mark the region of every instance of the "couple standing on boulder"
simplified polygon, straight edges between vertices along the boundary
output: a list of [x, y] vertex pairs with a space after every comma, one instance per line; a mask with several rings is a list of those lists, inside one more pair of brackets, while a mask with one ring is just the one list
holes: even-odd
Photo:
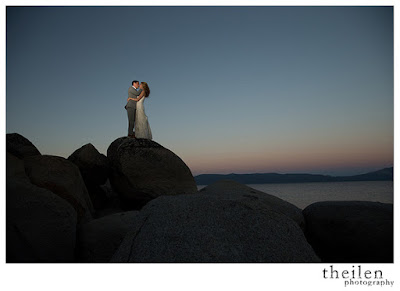
[[[132, 138], [137, 138], [152, 139], [152, 135], [149, 123], [148, 118], [145, 113], [143, 104], [145, 98], [149, 96], [150, 92], [149, 85], [145, 82], [141, 82], [139, 86], [139, 81], [134, 80], [128, 90], [128, 95], [127, 104], [124, 106], [127, 111], [129, 125], [128, 130], [128, 136]], [[135, 127], [135, 132], [133, 131]]]

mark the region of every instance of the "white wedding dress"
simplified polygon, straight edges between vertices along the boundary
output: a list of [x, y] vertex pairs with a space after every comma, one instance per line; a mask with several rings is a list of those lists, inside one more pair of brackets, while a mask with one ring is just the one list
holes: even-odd
[[144, 106], [143, 104], [146, 97], [143, 97], [137, 102], [136, 107], [135, 128], [135, 137], [138, 138], [148, 139], [152, 140], [152, 134], [150, 126], [148, 120], [148, 118], [145, 113]]

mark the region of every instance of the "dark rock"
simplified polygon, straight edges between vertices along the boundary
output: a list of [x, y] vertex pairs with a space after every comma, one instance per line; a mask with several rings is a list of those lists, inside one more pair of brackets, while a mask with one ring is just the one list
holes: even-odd
[[76, 165], [77, 165], [86, 184], [97, 185], [101, 185], [105, 183], [108, 177], [110, 167], [106, 156], [99, 153], [97, 149], [91, 144], [89, 143], [76, 150], [76, 151], [67, 158]]
[[137, 139], [125, 137], [121, 137], [113, 142], [109, 147], [107, 151], [107, 156], [110, 162], [111, 167], [110, 182], [115, 191], [120, 195], [123, 206], [131, 208], [139, 208], [149, 201], [161, 195], [172, 195], [193, 193], [197, 192], [197, 188], [190, 170], [187, 166], [177, 155], [153, 141], [145, 139]]
[[69, 202], [75, 209], [78, 215], [78, 222], [85, 222], [91, 220], [94, 209], [86, 188], [78, 168], [76, 165], [64, 158], [55, 156], [45, 155], [33, 156], [25, 158], [25, 170], [32, 183], [40, 187], [45, 188]]
[[121, 202], [119, 197], [117, 193], [113, 190], [110, 184], [109, 180], [107, 180], [107, 182], [103, 185], [99, 186], [105, 195], [106, 196], [105, 200], [106, 200], [105, 206], [101, 208], [96, 210], [96, 218], [98, 218], [112, 214], [122, 212], [124, 211], [121, 206]]
[[108, 207], [109, 200], [108, 199], [104, 190], [101, 186], [87, 183], [86, 186], [90, 199], [92, 202], [93, 206], [96, 211], [101, 210], [107, 207]]
[[110, 215], [97, 219], [91, 221], [85, 224], [81, 225], [78, 232], [77, 241], [78, 257], [80, 262], [91, 262], [104, 263], [109, 262], [112, 256], [118, 248], [121, 242], [129, 229], [133, 226], [135, 218], [137, 215], [138, 211], [131, 211], [127, 212], [123, 212]]
[[306, 235], [308, 240], [323, 262], [360, 263], [388, 263], [393, 262], [393, 205], [375, 202], [359, 201], [326, 201], [312, 204], [303, 210], [306, 223]]
[[277, 212], [285, 215], [292, 219], [304, 230], [304, 218], [301, 209], [290, 203], [272, 195], [265, 193], [231, 180], [221, 180], [201, 189], [200, 193], [204, 195], [218, 196], [218, 199], [236, 201], [256, 210], [264, 210]]
[[89, 143], [76, 150], [75, 152], [68, 157], [68, 160], [74, 163], [79, 169], [85, 184], [91, 200], [93, 204], [94, 209], [99, 210], [107, 207], [107, 199], [106, 194], [100, 186], [107, 181], [110, 170], [109, 162], [106, 156], [99, 153], [93, 145]]
[[285, 215], [266, 209], [253, 209], [244, 203], [210, 195], [192, 194], [191, 195], [161, 196], [149, 202], [139, 213], [132, 227], [113, 256], [111, 262], [228, 262], [319, 262], [319, 258], [315, 254], [297, 223]]
[[121, 144], [126, 140], [126, 137], [120, 137], [112, 142], [108, 148], [107, 151], [107, 157], [109, 161], [110, 167], [115, 168], [117, 168], [119, 164], [118, 159], [119, 161], [118, 153], [118, 149]]
[[25, 174], [24, 165], [23, 161], [8, 153], [7, 154], [7, 164], [6, 203], [6, 259], [7, 263], [14, 262], [73, 262], [76, 236], [76, 231], [77, 215], [73, 207], [63, 199], [59, 197], [50, 191], [31, 184], [29, 179]]
[[17, 178], [26, 182], [30, 182], [29, 178], [26, 175], [25, 171], [24, 162], [23, 160], [8, 152], [6, 152], [6, 176], [7, 180]]
[[41, 155], [41, 154], [35, 146], [27, 139], [21, 135], [17, 133], [9, 133], [11, 134], [6, 134], [6, 150], [10, 153], [17, 157], [22, 159], [29, 156]]

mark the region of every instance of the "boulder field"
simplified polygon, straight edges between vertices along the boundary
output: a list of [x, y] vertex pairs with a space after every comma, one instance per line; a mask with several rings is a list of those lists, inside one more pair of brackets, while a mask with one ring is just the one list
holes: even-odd
[[107, 149], [107, 156], [102, 154], [91, 144], [86, 144], [75, 151], [67, 158], [43, 154], [26, 138], [17, 133], [6, 134], [7, 145], [6, 162], [6, 262], [11, 263], [45, 262], [105, 263], [140, 262], [241, 263], [307, 263], [330, 262], [393, 262], [393, 205], [373, 202], [320, 202], [312, 204], [303, 210], [279, 198], [230, 180], [218, 181], [198, 191], [192, 173], [185, 163], [173, 152], [154, 141], [121, 137], [114, 140]]

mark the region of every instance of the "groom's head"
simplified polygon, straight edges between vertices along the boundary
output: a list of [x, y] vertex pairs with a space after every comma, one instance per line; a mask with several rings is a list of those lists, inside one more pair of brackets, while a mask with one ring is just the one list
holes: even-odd
[[139, 81], [135, 80], [133, 82], [132, 80], [132, 84], [135, 88], [139, 88]]

